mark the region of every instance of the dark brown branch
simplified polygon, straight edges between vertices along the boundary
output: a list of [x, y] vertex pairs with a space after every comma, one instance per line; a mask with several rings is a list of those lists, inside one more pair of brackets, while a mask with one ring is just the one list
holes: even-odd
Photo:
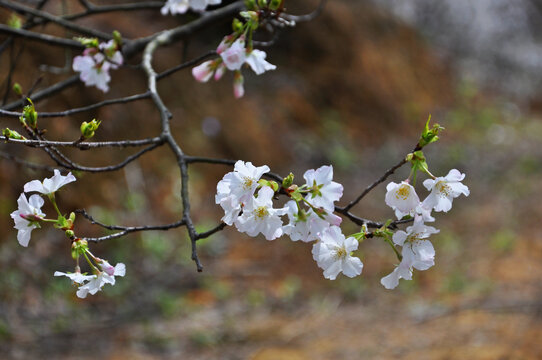
[[110, 230], [121, 230], [121, 232], [96, 238], [82, 238], [82, 240], [93, 242], [99, 242], [112, 239], [121, 237], [130, 233], [144, 231], [153, 231], [158, 230], [165, 231], [185, 225], [183, 220], [168, 224], [151, 226], [152, 225], [140, 226], [129, 227], [114, 225], [109, 225], [96, 221], [92, 216], [87, 213], [85, 209], [79, 209], [74, 211], [74, 212], [83, 216], [93, 224], [97, 225], [103, 228]]
[[15, 163], [34, 170], [42, 170], [46, 171], [53, 172], [55, 168], [47, 165], [33, 163], [20, 158], [3, 151], [0, 151], [0, 157], [4, 158], [11, 161]]
[[4, 33], [19, 37], [23, 37], [30, 40], [39, 41], [50, 45], [64, 47], [79, 49], [81, 50], [85, 48], [80, 42], [74, 40], [57, 37], [50, 35], [38, 33], [22, 29], [16, 29], [4, 24], [0, 24], [0, 33]]
[[19, 144], [23, 144], [28, 146], [41, 148], [54, 146], [73, 147], [85, 150], [93, 148], [112, 147], [134, 147], [152, 144], [163, 144], [164, 140], [160, 137], [149, 138], [138, 140], [107, 141], [105, 142], [65, 142], [61, 141], [39, 140], [27, 140], [7, 139], [3, 136], [0, 136], [0, 141], [3, 140], [10, 143]]
[[11, 9], [18, 12], [25, 14], [30, 14], [36, 17], [42, 18], [54, 23], [65, 28], [81, 34], [89, 36], [98, 38], [102, 40], [108, 40], [112, 39], [112, 35], [99, 31], [78, 25], [74, 23], [57, 16], [51, 14], [44, 11], [38, 10], [7, 0], [0, 0], [0, 6]]

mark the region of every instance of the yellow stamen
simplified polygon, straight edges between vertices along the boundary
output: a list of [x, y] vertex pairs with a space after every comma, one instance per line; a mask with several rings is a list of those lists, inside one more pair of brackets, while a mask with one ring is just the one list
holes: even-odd
[[400, 186], [400, 187], [396, 192], [396, 198], [399, 199], [400, 197], [404, 200], [406, 200], [410, 193], [410, 188], [408, 185], [404, 184]]
[[267, 209], [265, 206], [261, 206], [254, 210], [254, 215], [258, 218], [262, 219], [266, 217], [269, 214]]

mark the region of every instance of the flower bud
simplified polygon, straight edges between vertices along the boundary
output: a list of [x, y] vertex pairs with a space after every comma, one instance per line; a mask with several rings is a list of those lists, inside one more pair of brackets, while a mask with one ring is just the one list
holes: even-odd
[[122, 44], [122, 37], [119, 31], [115, 30], [114, 30], [112, 34], [113, 35], [113, 39], [118, 47], [120, 47]]
[[65, 233], [68, 238], [72, 239], [75, 235], [73, 230], [66, 230], [66, 232]]
[[232, 28], [234, 32], [241, 32], [243, 28], [243, 24], [239, 19], [235, 18], [234, 18], [232, 22]]
[[86, 121], [82, 123], [80, 128], [82, 136], [86, 139], [93, 137], [101, 122], [102, 121], [96, 121], [98, 120], [94, 119], [90, 122], [86, 122]]
[[268, 2], [266, 1], [268, 0], [258, 0], [258, 6], [261, 8], [267, 7]]

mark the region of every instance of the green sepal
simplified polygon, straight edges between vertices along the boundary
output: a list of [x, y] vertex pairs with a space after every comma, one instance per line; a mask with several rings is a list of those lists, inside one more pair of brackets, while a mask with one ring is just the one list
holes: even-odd
[[62, 229], [68, 229], [70, 228], [69, 224], [69, 220], [64, 217], [65, 216], [59, 215], [55, 224], [54, 225], [55, 228]]
[[432, 176], [432, 175], [429, 171], [425, 156], [421, 150], [419, 150], [414, 152], [407, 155], [406, 160], [411, 163], [412, 169], [411, 167], [411, 171], [414, 176], [413, 183], [417, 182], [416, 181], [417, 172], [418, 170], [426, 173], [430, 176]]
[[267, 7], [268, 3], [268, 1], [266, 0], [258, 0], [258, 5], [260, 8], [264, 8]]
[[277, 182], [273, 181], [269, 181], [265, 179], [260, 179], [258, 182], [258, 183], [261, 187], [265, 187], [266, 186], [272, 188], [274, 192], [277, 192], [279, 190], [279, 186]]
[[438, 135], [439, 131], [444, 130], [444, 127], [442, 127], [438, 124], [434, 124], [430, 129], [429, 124], [431, 119], [431, 115], [429, 115], [429, 117], [426, 123], [423, 131], [421, 135], [420, 139], [418, 143], [419, 147], [422, 148], [427, 145], [436, 141], [439, 139]]
[[72, 243], [72, 249], [71, 247], [72, 256], [75, 260], [76, 259], [80, 256], [85, 254], [88, 250], [88, 242], [85, 240], [77, 240]]

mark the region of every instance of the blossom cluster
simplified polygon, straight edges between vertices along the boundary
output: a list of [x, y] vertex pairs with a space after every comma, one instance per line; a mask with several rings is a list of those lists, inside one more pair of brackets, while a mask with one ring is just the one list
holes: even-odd
[[[286, 234], [293, 241], [313, 242], [312, 256], [322, 270], [325, 278], [333, 280], [341, 273], [351, 278], [361, 274], [364, 265], [359, 258], [352, 255], [358, 248], [359, 243], [368, 234], [365, 226], [360, 233], [346, 236], [342, 233], [340, 226], [342, 218], [334, 214], [336, 203], [343, 195], [343, 185], [333, 181], [333, 166], [324, 166], [306, 171], [304, 175], [305, 184], [301, 186], [293, 185], [293, 174], [283, 180], [282, 188], [275, 182], [262, 179], [262, 176], [271, 170], [267, 165], [256, 167], [252, 163], [240, 161], [235, 162], [234, 171], [228, 173], [218, 182], [215, 202], [221, 206], [224, 211], [223, 222], [236, 227], [238, 231], [254, 236], [261, 234], [268, 240], [274, 240]], [[401, 261], [392, 272], [381, 280], [382, 285], [388, 289], [396, 288], [401, 278], [411, 280], [413, 269], [426, 270], [433, 266], [435, 253], [433, 246], [427, 238], [440, 231], [424, 223], [435, 221], [431, 214], [433, 210], [437, 212], [446, 212], [451, 209], [453, 199], [462, 194], [469, 196], [469, 189], [461, 183], [465, 176], [453, 168], [446, 177], [435, 177], [425, 180], [423, 185], [431, 192], [424, 201], [420, 201], [413, 186], [407, 180], [397, 184], [393, 182], [388, 184], [385, 201], [395, 212], [398, 219], [413, 219], [413, 224], [404, 230], [399, 230], [392, 235], [388, 228], [379, 235], [376, 231], [373, 235], [385, 237], [390, 235], [389, 242]], [[273, 201], [280, 192], [292, 198], [281, 207], [274, 207]], [[396, 246], [402, 246], [402, 253], [397, 252]], [[289, 222], [285, 224], [282, 217], [286, 215]]]
[[[358, 241], [352, 237], [347, 238], [343, 235], [339, 226], [342, 219], [334, 214], [335, 204], [343, 195], [343, 186], [333, 180], [333, 166], [323, 166], [315, 170], [311, 169], [304, 173], [305, 185], [299, 186], [287, 183], [287, 178], [282, 186], [291, 199], [281, 207], [274, 208], [273, 200], [279, 187], [275, 182], [261, 179], [262, 175], [270, 171], [268, 166], [255, 167], [252, 163], [239, 160], [235, 163], [234, 171], [227, 173], [217, 185], [216, 203], [220, 205], [224, 211], [223, 222], [229, 225], [235, 225], [238, 231], [254, 236], [261, 234], [268, 240], [273, 240], [287, 234], [293, 241], [314, 242], [312, 253], [317, 265], [324, 270], [324, 277], [334, 280], [341, 271], [350, 278], [361, 274], [363, 265], [360, 259], [350, 254], [357, 249]], [[282, 217], [286, 215], [289, 223], [284, 224]], [[292, 175], [289, 182], [293, 181]]]
[[[65, 176], [61, 175], [60, 171], [55, 169], [53, 176], [42, 181], [32, 180], [24, 185], [24, 191], [17, 200], [18, 208], [10, 214], [14, 222], [14, 227], [18, 230], [17, 239], [20, 245], [27, 247], [30, 241], [32, 230], [41, 227], [42, 223], [53, 222], [55, 227], [65, 232], [72, 242], [72, 256], [77, 262], [74, 273], [55, 272], [53, 276], [67, 276], [76, 284], [80, 285], [76, 295], [81, 298], [85, 298], [89, 293], [94, 295], [106, 284], [115, 285], [115, 276], [125, 276], [125, 265], [121, 263], [113, 266], [106, 261], [95, 256], [89, 251], [87, 242], [75, 237], [73, 230], [73, 224], [75, 220], [75, 214], [71, 213], [69, 217], [62, 215], [56, 203], [55, 194], [61, 187], [77, 180], [70, 172]], [[57, 219], [47, 219], [45, 214], [41, 209], [45, 203], [41, 195], [45, 195], [50, 200], [58, 215]], [[79, 262], [80, 255], [84, 257], [91, 267], [93, 274], [89, 275], [81, 273]], [[26, 193], [34, 193], [27, 198]]]
[[412, 280], [413, 268], [422, 271], [428, 269], [434, 265], [435, 250], [432, 244], [428, 239], [430, 235], [440, 232], [435, 227], [425, 225], [425, 222], [434, 222], [435, 220], [431, 215], [431, 211], [442, 212], [447, 212], [452, 208], [453, 199], [461, 195], [469, 196], [469, 190], [467, 186], [461, 183], [465, 176], [455, 169], [451, 169], [446, 177], [436, 177], [424, 180], [423, 185], [431, 193], [421, 202], [414, 188], [407, 179], [399, 184], [392, 182], [388, 183], [385, 199], [386, 204], [392, 208], [399, 220], [405, 217], [414, 217], [413, 226], [406, 227], [406, 231], [397, 231], [392, 238], [394, 244], [402, 247], [401, 260], [392, 273], [381, 279], [382, 285], [388, 289], [393, 289], [398, 285], [399, 279]]
[[204, 11], [208, 5], [219, 5], [221, 2], [221, 0], [168, 0], [161, 9], [162, 15], [166, 15], [169, 13], [172, 15], [178, 14], [182, 14], [186, 13], [190, 9], [197, 11]]
[[241, 72], [242, 65], [247, 64], [258, 76], [269, 70], [275, 70], [276, 66], [266, 61], [267, 54], [261, 50], [254, 49], [250, 46], [246, 46], [245, 38], [244, 34], [237, 38], [234, 34], [225, 37], [215, 51], [221, 56], [216, 59], [206, 61], [192, 69], [192, 73], [195, 79], [200, 82], [207, 82], [212, 76], [216, 81], [220, 80], [227, 70], [233, 71], [234, 75], [233, 91], [235, 98], [241, 98], [244, 94], [244, 78]]
[[97, 41], [90, 41], [83, 39], [88, 47], [84, 50], [83, 55], [74, 57], [72, 66], [73, 70], [80, 73], [80, 79], [87, 86], [95, 86], [104, 92], [108, 92], [111, 78], [109, 71], [114, 70], [123, 64], [123, 58], [118, 41], [114, 39], [106, 43], [97, 44]]

